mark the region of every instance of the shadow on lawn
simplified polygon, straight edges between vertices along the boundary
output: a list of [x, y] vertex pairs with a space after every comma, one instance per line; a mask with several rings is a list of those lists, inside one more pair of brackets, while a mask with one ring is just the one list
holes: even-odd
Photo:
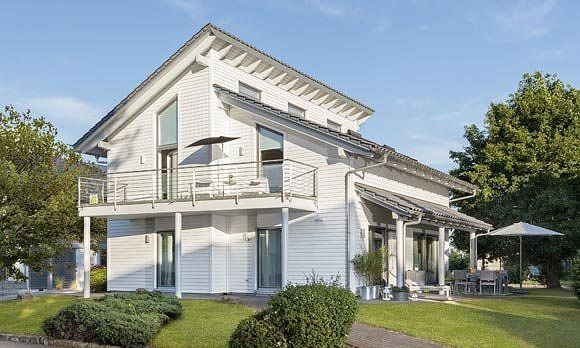
[[[459, 306], [467, 306], [471, 309], [479, 312], [479, 316], [489, 325], [505, 332], [510, 336], [519, 338], [523, 346], [560, 347], [580, 347], [580, 302], [569, 292], [562, 291], [561, 296], [540, 296], [540, 292], [519, 298], [504, 298], [493, 301], [484, 300], [471, 302], [467, 305], [461, 304]], [[494, 346], [494, 337], [489, 337], [490, 346]]]

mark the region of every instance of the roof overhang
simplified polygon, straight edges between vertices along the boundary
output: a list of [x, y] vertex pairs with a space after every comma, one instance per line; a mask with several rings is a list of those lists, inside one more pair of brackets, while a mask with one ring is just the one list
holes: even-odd
[[385, 208], [395, 213], [405, 219], [421, 216], [424, 223], [430, 224], [441, 227], [452, 228], [469, 231], [487, 231], [493, 226], [467, 215], [456, 211], [446, 206], [421, 200], [362, 184], [356, 184], [356, 192], [365, 200]]
[[294, 119], [288, 114], [284, 112], [265, 105], [256, 101], [250, 101], [236, 93], [219, 86], [214, 86], [215, 91], [222, 102], [231, 106], [236, 107], [280, 125], [298, 131], [303, 134], [329, 144], [342, 148], [346, 151], [355, 154], [368, 157], [373, 156], [375, 153], [364, 146], [347, 140], [340, 137], [316, 128], [306, 125], [298, 119]]

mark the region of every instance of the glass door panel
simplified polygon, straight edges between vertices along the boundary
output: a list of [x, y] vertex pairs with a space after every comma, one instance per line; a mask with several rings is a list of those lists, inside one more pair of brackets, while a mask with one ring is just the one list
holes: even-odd
[[168, 232], [159, 232], [157, 242], [157, 287], [173, 287], [175, 284], [175, 277], [174, 258], [175, 254], [174, 249], [174, 232], [170, 231]]
[[258, 232], [258, 288], [281, 288], [281, 229], [260, 229]]
[[259, 160], [262, 164], [261, 165], [260, 175], [268, 179], [270, 193], [274, 193], [281, 192], [283, 184], [283, 165], [284, 151], [283, 146], [284, 138], [282, 134], [276, 132], [260, 126], [258, 128]]

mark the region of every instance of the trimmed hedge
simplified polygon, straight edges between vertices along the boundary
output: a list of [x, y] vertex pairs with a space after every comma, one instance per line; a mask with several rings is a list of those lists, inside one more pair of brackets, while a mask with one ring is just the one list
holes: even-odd
[[90, 285], [91, 291], [96, 292], [105, 292], [107, 289], [107, 270], [106, 266], [95, 265], [91, 268], [90, 273]]
[[53, 338], [87, 342], [124, 347], [145, 347], [155, 335], [164, 323], [179, 317], [182, 312], [181, 304], [177, 298], [165, 297], [156, 292], [138, 292], [131, 294], [105, 296], [94, 301], [75, 303], [62, 309], [55, 315], [46, 319], [43, 325], [43, 330], [48, 336]]
[[[264, 347], [268, 345], [259, 345], [264, 342], [270, 343], [275, 340], [281, 346], [300, 348], [319, 347], [343, 347], [351, 327], [354, 322], [358, 308], [358, 300], [352, 292], [336, 283], [326, 283], [322, 281], [316, 281], [305, 285], [290, 285], [270, 299], [267, 309], [254, 315], [251, 320], [241, 322], [230, 339], [229, 344], [230, 348], [247, 347]], [[276, 337], [279, 331], [285, 339], [285, 343]]]
[[241, 320], [230, 338], [229, 345], [230, 348], [265, 348], [278, 347], [283, 348], [288, 347], [286, 340], [282, 332], [268, 321], [262, 321], [254, 316]]

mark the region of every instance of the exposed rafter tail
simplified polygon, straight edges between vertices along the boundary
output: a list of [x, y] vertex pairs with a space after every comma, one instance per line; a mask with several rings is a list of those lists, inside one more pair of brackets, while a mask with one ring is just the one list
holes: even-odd
[[229, 64], [235, 67], [238, 67], [247, 55], [249, 53], [245, 52], [243, 52], [234, 58], [228, 61]]
[[254, 72], [261, 63], [262, 61], [261, 59], [257, 59], [257, 60], [251, 63], [246, 66], [241, 67], [242, 70], [250, 74]]
[[299, 82], [300, 79], [297, 77], [293, 79], [285, 84], [283, 84], [279, 85], [280, 88], [287, 91], [291, 89], [294, 85]]
[[274, 70], [274, 66], [270, 66], [270, 67], [262, 71], [262, 72], [256, 73], [253, 75], [263, 80], [269, 77], [273, 70]]
[[291, 90], [292, 93], [299, 96], [303, 94], [310, 86], [309, 84], [304, 84], [304, 85], [295, 89]]
[[221, 60], [224, 59], [227, 54], [231, 49], [234, 46], [231, 44], [228, 45], [218, 51], [217, 55], [217, 59]]
[[267, 80], [269, 82], [275, 85], [276, 85], [286, 77], [287, 73], [285, 72], [282, 73], [275, 77]]

